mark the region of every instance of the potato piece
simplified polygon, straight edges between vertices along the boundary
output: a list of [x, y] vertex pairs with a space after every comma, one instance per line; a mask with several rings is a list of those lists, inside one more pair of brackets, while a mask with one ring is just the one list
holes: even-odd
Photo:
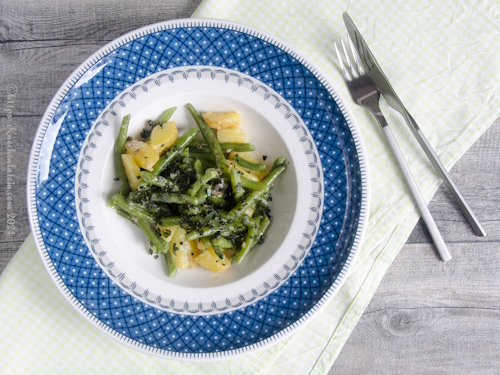
[[219, 143], [247, 143], [248, 139], [244, 132], [239, 128], [236, 128], [232, 129], [226, 129], [218, 130], [217, 133], [217, 139]]
[[199, 253], [200, 253], [204, 252], [206, 249], [202, 241], [198, 239], [196, 244], [197, 244], [197, 249], [198, 247]]
[[161, 234], [161, 238], [165, 240], [167, 242], [171, 242], [174, 234], [176, 230], [180, 228], [180, 225], [166, 226], [157, 225], [157, 229], [159, 230]]
[[133, 155], [127, 154], [122, 154], [121, 156], [127, 178], [130, 186], [133, 191], [136, 191], [138, 186], [142, 182], [142, 178], [140, 176], [140, 172], [141, 172], [139, 167], [135, 161]]
[[171, 241], [169, 250], [172, 257], [176, 265], [180, 269], [185, 269], [190, 267], [190, 261], [192, 261], [194, 253], [191, 242], [185, 239], [186, 231], [182, 228], [178, 228], [174, 233]]
[[149, 171], [153, 171], [153, 167], [158, 160], [159, 156], [156, 152], [151, 146], [144, 142], [134, 139], [130, 139], [125, 144], [125, 153], [133, 155], [136, 163], [140, 167]]
[[155, 126], [151, 132], [150, 139], [147, 143], [156, 151], [158, 155], [161, 155], [165, 150], [169, 148], [177, 141], [178, 137], [178, 130], [175, 121], [170, 121], [161, 125]]
[[199, 255], [193, 260], [199, 264], [203, 267], [215, 273], [219, 273], [224, 271], [229, 268], [231, 263], [228, 258], [221, 260], [214, 251], [212, 247], [211, 247]]
[[197, 244], [197, 240], [192, 240], [191, 242], [190, 240], [191, 252], [192, 253], [188, 254], [189, 262], [189, 268], [192, 269], [196, 268], [197, 264], [194, 260], [201, 252], [199, 248], [198, 250]]
[[241, 114], [234, 112], [207, 112], [201, 114], [208, 126], [216, 130], [238, 128], [241, 122]]
[[231, 258], [236, 252], [236, 250], [230, 249], [223, 249], [223, 252], [227, 258]]

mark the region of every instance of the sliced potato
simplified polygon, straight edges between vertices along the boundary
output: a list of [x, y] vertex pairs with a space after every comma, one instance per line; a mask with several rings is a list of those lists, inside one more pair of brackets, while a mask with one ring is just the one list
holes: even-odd
[[151, 132], [150, 139], [147, 143], [160, 155], [167, 149], [171, 147], [178, 139], [178, 130], [175, 121], [170, 121], [161, 125], [155, 126]]
[[194, 260], [201, 252], [200, 250], [197, 246], [197, 242], [196, 240], [192, 240], [191, 242], [190, 240], [191, 252], [192, 253], [188, 254], [189, 262], [189, 268], [192, 269], [196, 268], [197, 264]]
[[220, 259], [215, 252], [211, 246], [210, 248], [205, 251], [196, 257], [194, 261], [199, 264], [203, 267], [215, 273], [219, 273], [224, 271], [229, 268], [231, 263], [228, 258]]
[[195, 264], [191, 262], [193, 262], [194, 254], [197, 249], [196, 245], [193, 241], [189, 241], [185, 239], [186, 231], [182, 228], [178, 228], [174, 233], [172, 238], [170, 242], [170, 246], [169, 250], [172, 257], [176, 265], [179, 269], [194, 268]]
[[216, 130], [238, 128], [241, 122], [241, 114], [234, 112], [207, 112], [201, 114], [208, 126]]
[[176, 230], [180, 228], [180, 225], [166, 226], [157, 225], [157, 229], [159, 230], [161, 234], [161, 238], [170, 243], [171, 242], [173, 237]]
[[244, 132], [239, 128], [236, 128], [232, 129], [226, 129], [218, 130], [217, 133], [217, 139], [219, 143], [247, 143], [248, 139]]
[[130, 186], [133, 191], [136, 191], [138, 186], [142, 182], [142, 178], [140, 176], [141, 171], [134, 158], [132, 154], [122, 154], [121, 156], [123, 165], [124, 165], [126, 175]]
[[153, 171], [153, 167], [158, 160], [159, 156], [156, 152], [151, 146], [144, 142], [136, 139], [130, 139], [125, 144], [125, 153], [133, 155], [136, 163], [140, 167], [149, 171]]

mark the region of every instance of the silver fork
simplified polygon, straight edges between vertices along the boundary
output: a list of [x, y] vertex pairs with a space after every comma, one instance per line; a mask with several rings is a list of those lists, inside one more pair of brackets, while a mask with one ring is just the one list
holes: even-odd
[[[412, 195], [432, 238], [438, 252], [443, 261], [447, 261], [452, 258], [431, 214], [421, 194], [394, 136], [386, 120], [379, 107], [379, 102], [380, 94], [375, 84], [364, 68], [358, 56], [350, 38], [348, 38], [350, 53], [348, 51], [343, 39], [341, 39], [341, 45], [348, 68], [345, 67], [342, 55], [339, 51], [336, 41], [334, 44], [340, 66], [352, 98], [357, 104], [367, 108], [372, 112], [380, 125], [383, 133], [392, 152], [401, 170]], [[351, 63], [350, 54], [355, 62]]]

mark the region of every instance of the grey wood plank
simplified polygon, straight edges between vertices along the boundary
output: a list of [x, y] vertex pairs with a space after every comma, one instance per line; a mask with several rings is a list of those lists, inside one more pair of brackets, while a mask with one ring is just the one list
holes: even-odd
[[330, 371], [330, 375], [341, 374], [497, 374], [500, 367], [500, 357], [497, 350], [500, 346], [500, 280], [498, 276], [500, 269], [499, 243], [455, 243], [448, 246], [455, 258], [448, 263], [438, 262], [432, 255], [431, 244], [409, 244], [404, 247], [386, 274], [373, 298]]
[[0, 12], [2, 19], [0, 26], [0, 42], [23, 41], [45, 41], [49, 40], [58, 41], [63, 40], [104, 42], [112, 40], [129, 31], [154, 23], [170, 19], [190, 17], [202, 0], [151, 1], [145, 2], [136, 0], [110, 1], [88, 0], [90, 1], [64, 0], [55, 2], [31, 0], [26, 1], [4, 0], [0, 4]]
[[[64, 41], [37, 41], [35, 42], [17, 42], [0, 45], [0, 87], [3, 91], [8, 84], [15, 84], [18, 89], [18, 100], [13, 108], [15, 116], [42, 116], [51, 100], [61, 86], [73, 71], [90, 56], [106, 43], [83, 44]], [[0, 118], [7, 115], [2, 111]]]

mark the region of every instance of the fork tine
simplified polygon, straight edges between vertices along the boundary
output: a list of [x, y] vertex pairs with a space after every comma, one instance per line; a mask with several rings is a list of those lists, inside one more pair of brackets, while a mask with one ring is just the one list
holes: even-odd
[[352, 81], [352, 78], [348, 70], [346, 70], [344, 65], [342, 57], [338, 49], [337, 44], [338, 43], [334, 42], [334, 45], [338, 59], [341, 69], [345, 79], [348, 81]]
[[366, 70], [365, 70], [361, 61], [359, 57], [356, 49], [353, 44], [352, 40], [349, 34], [348, 35], [348, 40], [350, 48], [356, 64], [357, 65], [359, 74], [362, 75], [366, 74]]
[[341, 38], [341, 42], [348, 65], [351, 70], [352, 75], [354, 78], [358, 78], [359, 76], [359, 75], [355, 68], [351, 63], [350, 58], [345, 45], [344, 42], [343, 38]]

